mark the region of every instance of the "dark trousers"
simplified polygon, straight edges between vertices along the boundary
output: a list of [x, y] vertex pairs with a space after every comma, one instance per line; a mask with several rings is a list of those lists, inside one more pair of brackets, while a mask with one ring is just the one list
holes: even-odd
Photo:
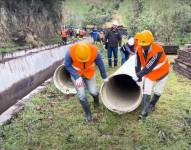
[[62, 41], [65, 46], [67, 43], [67, 37], [62, 37]]
[[127, 61], [129, 57], [129, 53], [126, 51], [120, 50], [121, 54], [121, 65], [122, 65]]
[[118, 60], [118, 47], [108, 47], [108, 52], [107, 50], [108, 58], [108, 63], [111, 68], [112, 66], [112, 52], [114, 56], [114, 66], [117, 66]]

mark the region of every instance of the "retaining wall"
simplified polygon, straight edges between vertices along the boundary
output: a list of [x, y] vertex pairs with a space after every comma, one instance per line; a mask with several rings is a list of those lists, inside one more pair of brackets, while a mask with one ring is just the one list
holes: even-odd
[[31, 53], [27, 53], [19, 56], [10, 58], [10, 60], [7, 60], [2, 63], [0, 63], [0, 114], [6, 110], [8, 108], [14, 104], [21, 98], [26, 95], [32, 90], [49, 78], [53, 75], [54, 71], [63, 61], [65, 54], [66, 50], [69, 45], [65, 46], [57, 47], [50, 49], [43, 49], [35, 50]]

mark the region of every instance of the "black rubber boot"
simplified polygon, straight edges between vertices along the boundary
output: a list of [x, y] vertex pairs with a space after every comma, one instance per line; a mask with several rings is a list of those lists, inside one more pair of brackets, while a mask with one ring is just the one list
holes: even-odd
[[156, 106], [155, 108], [155, 106], [158, 101], [160, 97], [160, 95], [154, 94], [151, 100], [150, 105], [150, 109], [151, 111], [155, 111]]
[[139, 114], [139, 118], [144, 118], [148, 116], [148, 113], [150, 104], [150, 100], [151, 96], [146, 94], [144, 94], [142, 100], [142, 110], [140, 116]]
[[92, 117], [89, 105], [87, 100], [85, 101], [80, 101], [81, 104], [85, 114], [85, 118], [87, 122], [88, 122], [92, 121]]
[[97, 96], [93, 96], [94, 100], [94, 108], [98, 108], [99, 106], [99, 95], [95, 95]]
[[112, 69], [112, 60], [109, 60], [108, 64], [110, 69], [111, 67]]

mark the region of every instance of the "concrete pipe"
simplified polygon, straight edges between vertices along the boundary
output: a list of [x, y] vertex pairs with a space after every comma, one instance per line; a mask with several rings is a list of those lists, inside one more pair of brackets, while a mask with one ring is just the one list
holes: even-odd
[[71, 79], [70, 74], [66, 69], [64, 65], [60, 65], [55, 71], [54, 73], [53, 80], [54, 84], [58, 90], [59, 89], [63, 94], [68, 95], [75, 95], [77, 93], [73, 83]]
[[140, 105], [142, 97], [142, 90], [141, 86], [136, 83], [132, 78], [133, 75], [135, 75], [135, 56], [131, 56], [128, 61], [115, 72], [115, 73], [108, 77], [109, 81], [105, 83], [102, 84], [100, 91], [102, 100], [104, 105], [110, 110], [119, 114], [121, 114], [133, 111], [134, 110]]

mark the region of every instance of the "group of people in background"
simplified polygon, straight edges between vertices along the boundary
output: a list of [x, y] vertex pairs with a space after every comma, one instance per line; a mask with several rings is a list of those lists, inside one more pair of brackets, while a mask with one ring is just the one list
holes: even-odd
[[[166, 83], [170, 69], [170, 65], [163, 49], [160, 45], [154, 42], [154, 36], [149, 30], [145, 30], [129, 38], [127, 42], [122, 45], [122, 36], [118, 29], [118, 23], [114, 21], [111, 29], [105, 33], [103, 31], [103, 42], [107, 49], [108, 63], [109, 67], [116, 67], [118, 64], [118, 47], [120, 47], [121, 57], [122, 59], [121, 64], [124, 64], [128, 59], [130, 55], [135, 55], [136, 59], [135, 69], [136, 75], [131, 78], [136, 82], [140, 82], [143, 84], [137, 84], [143, 87], [142, 108], [139, 118], [143, 118], [147, 117], [148, 113], [155, 110], [155, 106], [159, 99], [162, 93]], [[92, 121], [92, 115], [86, 94], [85, 89], [86, 88], [88, 89], [94, 100], [94, 104], [95, 108], [99, 107], [99, 93], [96, 85], [95, 70], [97, 65], [100, 71], [101, 75], [104, 82], [108, 82], [109, 80], [107, 77], [106, 69], [97, 46], [94, 44], [90, 44], [82, 42], [78, 42], [70, 47], [67, 51], [65, 58], [64, 64], [67, 70], [71, 74], [71, 78], [75, 86], [81, 104], [85, 114], [86, 121]], [[91, 33], [92, 38], [96, 43], [98, 37], [101, 32], [98, 32], [96, 27], [94, 27]], [[114, 61], [112, 61], [112, 54], [114, 57]]]
[[[107, 50], [108, 64], [110, 68], [118, 66], [118, 47], [120, 47], [121, 59], [121, 65], [123, 65], [127, 59], [128, 59], [130, 55], [134, 54], [134, 39], [133, 37], [129, 37], [128, 42], [122, 45], [122, 35], [119, 29], [118, 28], [119, 25], [117, 21], [113, 21], [111, 29], [110, 29], [107, 31], [102, 30], [98, 30], [96, 26], [94, 26], [91, 33], [91, 36], [93, 39], [95, 45], [98, 42], [105, 45], [105, 49]], [[113, 60], [115, 61], [112, 61], [112, 57], [113, 55]], [[125, 36], [127, 36], [126, 34]]]
[[84, 38], [82, 37], [86, 36], [87, 33], [86, 28], [77, 29], [79, 28], [75, 29], [72, 27], [68, 27], [70, 28], [63, 27], [60, 33], [61, 38], [62, 40], [62, 44], [65, 45], [67, 44], [68, 40], [68, 38], [72, 39], [73, 37], [78, 38]]

